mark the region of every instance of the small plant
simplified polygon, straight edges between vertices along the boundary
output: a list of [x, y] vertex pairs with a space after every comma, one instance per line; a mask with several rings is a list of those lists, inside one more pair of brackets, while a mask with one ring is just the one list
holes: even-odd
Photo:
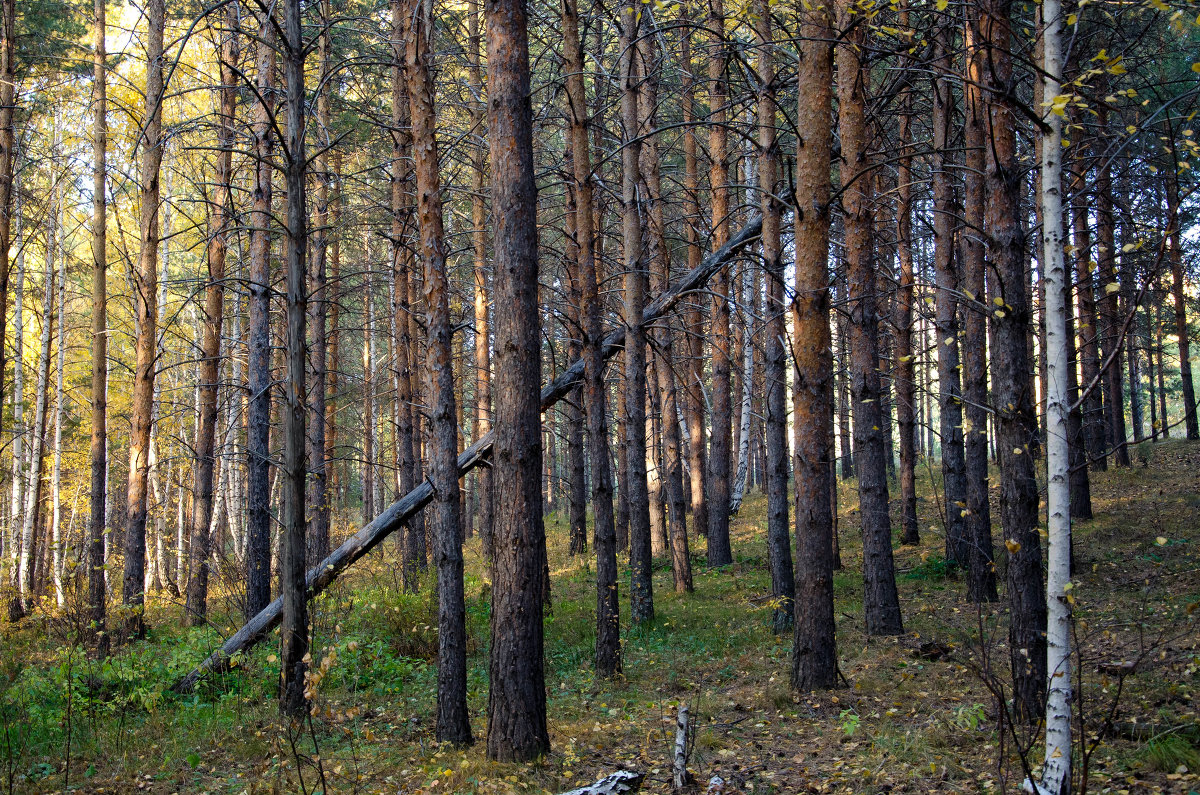
[[1185, 767], [1190, 771], [1200, 770], [1200, 753], [1192, 743], [1178, 732], [1168, 732], [1151, 739], [1147, 744], [1145, 751], [1147, 763], [1155, 769], [1169, 773], [1176, 772], [1179, 767]]
[[844, 736], [848, 738], [853, 736], [859, 727], [860, 721], [860, 717], [855, 710], [850, 708], [842, 710], [839, 715], [840, 727]]
[[983, 723], [986, 718], [986, 709], [982, 704], [976, 703], [969, 706], [965, 705], [961, 705], [955, 709], [952, 722], [956, 727], [973, 731], [977, 730]]
[[957, 565], [938, 555], [932, 554], [923, 558], [922, 562], [903, 575], [905, 579], [915, 581], [936, 581], [948, 579], [954, 571]]

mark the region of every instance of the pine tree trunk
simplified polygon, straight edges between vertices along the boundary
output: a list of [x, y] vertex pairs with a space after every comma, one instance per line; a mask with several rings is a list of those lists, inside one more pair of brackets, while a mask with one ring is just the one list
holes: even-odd
[[[732, 564], [729, 533], [731, 435], [731, 372], [730, 277], [726, 269], [717, 274], [712, 287], [712, 315], [710, 326], [712, 389], [712, 415], [711, 448], [709, 452], [707, 494], [708, 500], [707, 561], [710, 568]], [[712, 247], [715, 252], [729, 239], [730, 203], [728, 181], [727, 123], [729, 107], [728, 87], [724, 73], [727, 61], [727, 51], [723, 0], [710, 0], [707, 24], [712, 38], [708, 60], [709, 95], [710, 99], [709, 140], [712, 234]]]
[[627, 334], [623, 360], [624, 418], [623, 441], [628, 462], [628, 473], [626, 482], [630, 521], [631, 619], [634, 624], [645, 623], [653, 619], [651, 528], [647, 477], [646, 414], [646, 336], [640, 320], [645, 301], [645, 261], [642, 254], [642, 228], [637, 187], [640, 146], [638, 116], [638, 87], [641, 77], [637, 56], [637, 45], [640, 11], [629, 5], [624, 8], [620, 21], [621, 57], [620, 70], [622, 127], [625, 133], [622, 148], [622, 188], [624, 300], [623, 308]]
[[316, 99], [318, 141], [321, 151], [314, 159], [315, 181], [310, 273], [308, 277], [309, 303], [308, 309], [311, 340], [308, 352], [308, 365], [311, 378], [307, 399], [309, 420], [308, 441], [308, 467], [312, 481], [308, 490], [307, 566], [317, 565], [330, 552], [330, 505], [325, 448], [327, 337], [327, 321], [329, 301], [327, 275], [327, 261], [329, 209], [329, 158], [325, 149], [329, 144], [329, 133], [331, 126], [330, 90], [325, 83], [331, 72], [331, 40], [330, 29], [332, 9], [330, 0], [320, 0], [319, 7], [322, 26], [318, 41], [320, 86]]
[[845, 45], [838, 53], [839, 130], [843, 157], [842, 174], [845, 241], [849, 302], [850, 387], [854, 403], [854, 439], [863, 544], [864, 605], [866, 629], [870, 635], [901, 634], [902, 622], [896, 587], [891, 541], [887, 478], [883, 433], [882, 390], [878, 368], [879, 337], [875, 272], [872, 254], [871, 194], [865, 116], [868, 73], [861, 64], [858, 52], [865, 42], [865, 28], [853, 18], [851, 0], [842, 0], [838, 3], [840, 28], [846, 32]]
[[210, 235], [207, 248], [208, 283], [205, 291], [204, 322], [199, 381], [200, 403], [196, 434], [193, 497], [194, 501], [193, 522], [190, 537], [190, 578], [187, 586], [186, 623], [193, 626], [204, 624], [207, 618], [208, 564], [211, 540], [208, 534], [213, 508], [213, 489], [218, 390], [228, 230], [232, 222], [232, 156], [237, 85], [236, 71], [239, 55], [236, 12], [228, 8], [219, 53], [221, 83], [219, 109], [218, 151], [216, 155], [215, 185]]
[[954, 260], [954, 232], [956, 213], [952, 170], [955, 166], [950, 150], [953, 145], [952, 125], [955, 114], [953, 88], [950, 81], [949, 27], [941, 26], [935, 34], [933, 43], [936, 74], [933, 80], [934, 107], [933, 114], [933, 148], [931, 163], [933, 199], [934, 255], [936, 285], [935, 300], [935, 334], [938, 359], [940, 438], [946, 533], [945, 556], [947, 561], [964, 567], [969, 565], [970, 550], [965, 519], [968, 514], [960, 371], [958, 309], [959, 280]]
[[130, 416], [130, 449], [124, 546], [123, 603], [132, 610], [127, 626], [129, 635], [141, 638], [145, 631], [143, 612], [145, 584], [146, 533], [150, 436], [153, 408], [158, 290], [159, 205], [160, 195], [159, 174], [162, 158], [162, 107], [164, 95], [164, 67], [163, 38], [166, 12], [164, 0], [150, 0], [147, 6], [148, 42], [145, 102], [146, 114], [141, 132], [140, 200], [141, 210], [140, 235], [141, 250], [134, 276], [135, 293], [134, 304], [137, 325], [136, 358]]
[[587, 109], [583, 78], [583, 55], [579, 36], [576, 0], [563, 0], [564, 69], [567, 76], [567, 95], [576, 197], [576, 233], [579, 251], [579, 271], [582, 287], [585, 376], [584, 383], [594, 529], [593, 536], [597, 559], [597, 617], [596, 668], [600, 676], [611, 676], [620, 670], [619, 607], [617, 586], [616, 537], [606, 411], [606, 393], [600, 349], [602, 328], [597, 276], [595, 210], [593, 206], [593, 181], [586, 120]]
[[306, 671], [308, 666], [309, 628], [305, 579], [306, 541], [305, 500], [306, 478], [305, 432], [306, 418], [306, 272], [307, 238], [305, 126], [304, 45], [302, 36], [300, 0], [287, 0], [284, 6], [286, 118], [287, 264], [286, 293], [286, 359], [287, 383], [285, 390], [283, 433], [284, 445], [281, 497], [280, 591], [282, 598], [280, 711], [296, 719], [307, 713]]
[[[1170, 227], [1169, 255], [1172, 281], [1171, 288], [1174, 310], [1175, 331], [1177, 338], [1186, 438], [1190, 440], [1200, 439], [1200, 422], [1197, 417], [1197, 408], [1190, 356], [1190, 342], [1184, 286], [1182, 237], [1181, 231], [1179, 183], [1175, 168], [1168, 168], [1167, 193]], [[1166, 426], [1164, 410], [1164, 428]]]
[[[692, 516], [693, 533], [707, 533], [708, 525], [707, 474], [707, 444], [705, 428], [704, 364], [703, 360], [704, 320], [700, 298], [689, 301], [684, 320], [686, 333], [684, 344], [688, 361], [688, 374], [684, 388], [688, 438], [690, 508]], [[682, 79], [682, 96], [684, 167], [684, 209], [688, 270], [693, 270], [700, 264], [702, 257], [700, 242], [699, 170], [695, 126], [695, 79], [690, 47], [692, 31], [689, 27], [681, 33], [680, 58], [684, 72]]]
[[[660, 474], [664, 496], [667, 537], [663, 552], [670, 550], [674, 589], [680, 593], [692, 592], [693, 583], [687, 535], [679, 393], [675, 383], [673, 330], [668, 320], [651, 329], [655, 352], [650, 393], [662, 395], [659, 419], [662, 452]], [[639, 134], [643, 139], [640, 155], [640, 176], [646, 197], [645, 211], [648, 222], [647, 248], [652, 292], [660, 294], [668, 289], [670, 281], [670, 249], [667, 242], [658, 142], [652, 133], [657, 126], [658, 89], [660, 77], [658, 70], [651, 70], [645, 76], [639, 94]], [[647, 66], [656, 62], [655, 36], [639, 38], [638, 46], [641, 63]]]
[[[1098, 277], [1101, 292], [1099, 306], [1102, 355], [1105, 361], [1112, 360], [1104, 372], [1107, 404], [1108, 445], [1116, 466], [1129, 466], [1124, 409], [1124, 393], [1121, 356], [1120, 350], [1124, 342], [1120, 337], [1119, 296], [1115, 259], [1115, 222], [1113, 213], [1111, 161], [1105, 156], [1100, 161], [1095, 182], [1098, 255]], [[1100, 108], [1097, 123], [1102, 131], [1107, 128], [1107, 110]]]
[[969, 232], [963, 235], [962, 273], [961, 290], [968, 302], [965, 306], [962, 343], [965, 469], [967, 493], [967, 535], [970, 540], [970, 556], [967, 567], [967, 597], [974, 603], [997, 600], [989, 495], [988, 454], [988, 378], [984, 244], [978, 231], [984, 229], [985, 109], [982, 96], [983, 67], [972, 7], [968, 7], [964, 36], [969, 81], [964, 92], [965, 113], [964, 140], [965, 145], [964, 220]]
[[1026, 289], [1025, 240], [1020, 224], [1021, 173], [1017, 158], [1015, 127], [1016, 112], [1007, 91], [1013, 77], [1011, 26], [1014, 12], [1011, 0], [987, 0], [980, 9], [978, 37], [985, 89], [986, 125], [992, 136], [986, 147], [986, 212], [982, 229], [988, 230], [989, 259], [995, 270], [997, 283], [991, 286], [992, 382], [995, 386], [996, 438], [1001, 470], [1001, 521], [1008, 553], [1007, 588], [1010, 605], [1010, 652], [1017, 718], [1028, 722], [1037, 721], [1043, 712], [1046, 676], [1046, 604], [1042, 578], [1042, 558], [1038, 528], [1038, 494], [1033, 453], [1037, 432], [1033, 401], [1033, 367], [1028, 355], [1027, 336], [1033, 320]]
[[[1083, 141], [1075, 153], [1075, 166], [1071, 187], [1073, 201], [1072, 214], [1074, 233], [1075, 276], [1078, 292], [1078, 309], [1080, 320], [1078, 329], [1082, 379], [1084, 385], [1097, 382], [1100, 371], [1099, 342], [1094, 281], [1095, 262], [1093, 256], [1088, 201], [1086, 189], [1087, 171], [1086, 159], [1087, 143]], [[1102, 390], [1092, 389], [1085, 398], [1082, 408], [1084, 444], [1091, 466], [1102, 472], [1106, 467]]]
[[486, 0], [488, 63], [488, 131], [492, 168], [492, 197], [494, 205], [496, 373], [494, 384], [496, 404], [494, 460], [499, 477], [494, 481], [496, 503], [487, 756], [499, 761], [531, 760], [549, 751], [544, 672], [542, 584], [545, 541], [539, 485], [541, 450], [538, 391], [540, 384], [537, 237], [526, 5], [520, 0]]
[[785, 293], [781, 225], [782, 204], [779, 199], [778, 169], [779, 149], [776, 132], [778, 110], [775, 93], [775, 54], [768, 0], [756, 0], [756, 42], [758, 49], [757, 70], [762, 83], [757, 104], [757, 125], [759, 197], [763, 221], [762, 250], [766, 282], [764, 377], [766, 396], [765, 430], [767, 454], [766, 478], [767, 488], [767, 546], [772, 592], [775, 602], [772, 621], [773, 632], [781, 636], [794, 625], [796, 586], [789, 532], [786, 374], [787, 352], [784, 297]]
[[429, 478], [434, 490], [433, 531], [438, 597], [438, 682], [436, 740], [462, 746], [472, 742], [467, 702], [465, 603], [457, 459], [457, 426], [451, 348], [452, 337], [443, 216], [435, 123], [434, 90], [430, 64], [433, 32], [432, 7], [421, 0], [410, 0], [407, 9], [405, 73], [410, 104], [421, 258], [424, 270], [426, 335], [425, 393], [430, 404], [430, 448]]
[[271, 385], [270, 360], [271, 212], [273, 185], [274, 133], [272, 129], [276, 75], [276, 61], [274, 24], [268, 12], [259, 9], [256, 58], [258, 106], [253, 127], [255, 167], [249, 250], [249, 315], [247, 368], [249, 399], [247, 414], [247, 555], [246, 610], [249, 617], [262, 610], [271, 600], [271, 514], [269, 500]]
[[[897, 422], [900, 439], [900, 463], [899, 482], [901, 493], [901, 544], [916, 545], [920, 543], [916, 506], [915, 476], [916, 464], [916, 398], [913, 341], [913, 307], [914, 285], [912, 225], [913, 193], [912, 159], [909, 149], [912, 145], [913, 87], [907, 80], [902, 89], [902, 110], [898, 119], [899, 146], [902, 154], [897, 166], [897, 251], [900, 267], [900, 277], [895, 316], [896, 342], [894, 375], [897, 405]], [[906, 0], [900, 6], [898, 22], [901, 30], [909, 32], [909, 8]]]
[[[86, 554], [82, 558], [86, 561], [88, 585], [88, 618], [91, 623], [92, 640], [101, 656], [107, 652], [106, 615], [106, 585], [104, 574], [105, 513], [107, 490], [107, 263], [106, 255], [107, 169], [106, 0], [95, 0], [93, 29], [93, 141], [92, 280], [92, 323], [91, 416], [89, 513]], [[7, 241], [0, 238], [0, 249], [6, 248]], [[3, 314], [3, 298], [0, 298], [0, 314]]]
[[801, 692], [835, 687], [837, 667], [833, 593], [834, 546], [833, 475], [832, 459], [833, 451], [833, 366], [828, 269], [831, 188], [830, 167], [832, 149], [833, 47], [834, 34], [829, 7], [814, 7], [801, 14], [802, 40], [797, 80], [813, 90], [798, 93], [796, 120], [800, 144], [796, 157], [797, 194], [810, 197], [811, 204], [796, 209], [795, 220], [796, 299], [791, 307], [795, 362], [793, 394], [795, 446], [793, 462], [796, 506], [796, 604], [791, 686]]

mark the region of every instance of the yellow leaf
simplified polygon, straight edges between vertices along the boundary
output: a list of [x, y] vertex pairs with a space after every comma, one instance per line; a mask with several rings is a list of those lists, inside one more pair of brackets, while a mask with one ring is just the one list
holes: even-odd
[[1073, 26], [1077, 24], [1078, 20], [1078, 13], [1072, 13], [1068, 15], [1066, 22], [1068, 26]]
[[1005, 539], [1005, 546], [1009, 553], [1010, 554], [1016, 554], [1021, 549], [1021, 545], [1019, 542], [1009, 539]]
[[938, 0], [937, 5], [937, 11], [944, 11], [948, 6], [948, 0]]
[[1166, 537], [1160, 536], [1156, 538], [1156, 544], [1160, 546], [1164, 546], [1167, 544], [1168, 540]]

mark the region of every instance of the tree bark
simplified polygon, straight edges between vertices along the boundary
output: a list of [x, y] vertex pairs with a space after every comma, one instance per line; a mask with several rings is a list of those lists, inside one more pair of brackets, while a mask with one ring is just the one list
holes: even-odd
[[873, 635], [899, 634], [903, 631], [892, 557], [887, 477], [882, 426], [885, 421], [880, 403], [882, 392], [878, 368], [879, 337], [875, 272], [872, 254], [871, 181], [865, 113], [868, 74], [861, 64], [860, 53], [866, 41], [865, 26], [854, 16], [852, 0], [839, 0], [839, 26], [844, 32], [844, 45], [838, 54], [839, 127], [842, 159], [841, 175], [850, 317], [849, 329], [851, 391], [854, 402], [854, 438], [863, 543], [864, 610], [867, 633]]
[[997, 600], [989, 495], [988, 452], [988, 376], [984, 247], [986, 111], [981, 91], [983, 62], [978, 44], [976, 11], [968, 5], [964, 33], [968, 80], [964, 90], [965, 115], [964, 136], [965, 161], [963, 258], [961, 291], [968, 301], [964, 311], [962, 355], [963, 373], [965, 470], [967, 490], [967, 533], [970, 543], [967, 578], [968, 599], [975, 603]]
[[405, 15], [407, 24], [405, 69], [411, 113], [420, 249], [424, 273], [426, 332], [425, 394], [430, 401], [430, 429], [429, 480], [434, 489], [433, 534], [438, 596], [438, 682], [436, 740], [462, 746], [473, 742], [467, 707], [467, 692], [464, 566], [460, 532], [460, 507], [457, 462], [457, 418], [451, 350], [451, 324], [442, 201], [435, 124], [434, 89], [430, 63], [433, 32], [432, 3], [410, 0]]
[[[899, 290], [896, 297], [895, 328], [896, 339], [894, 372], [897, 422], [900, 439], [901, 543], [908, 545], [920, 544], [916, 507], [915, 475], [916, 467], [916, 407], [915, 368], [913, 345], [913, 312], [914, 280], [912, 234], [913, 183], [911, 147], [912, 143], [913, 87], [907, 79], [902, 86], [902, 110], [898, 119], [899, 143], [901, 154], [897, 167], [897, 251], [900, 267]], [[908, 1], [900, 5], [898, 22], [901, 30], [910, 33]], [[908, 65], [910, 59], [905, 58], [903, 62]]]
[[[707, 494], [708, 498], [707, 561], [711, 568], [733, 563], [729, 537], [731, 430], [731, 377], [730, 278], [726, 270], [717, 274], [712, 290], [712, 312], [710, 331], [712, 390], [712, 415], [711, 448], [709, 453]], [[716, 251], [728, 240], [730, 215], [729, 202], [727, 129], [729, 99], [725, 73], [727, 51], [723, 0], [708, 0], [709, 10], [707, 24], [712, 38], [708, 60], [709, 95], [710, 99], [709, 133], [710, 179], [712, 210], [712, 247]]]
[[795, 212], [796, 296], [791, 308], [795, 367], [793, 388], [796, 521], [795, 625], [791, 678], [792, 688], [803, 691], [836, 687], [837, 665], [833, 602], [834, 514], [831, 503], [833, 439], [833, 359], [830, 326], [830, 297], [828, 273], [831, 188], [833, 72], [833, 30], [829, 7], [818, 6], [805, 10], [801, 17], [801, 43], [797, 82], [812, 89], [798, 94], [796, 119], [798, 139], [796, 162], [797, 195], [806, 199]]
[[757, 71], [762, 82], [757, 102], [757, 125], [759, 197], [763, 221], [762, 250], [766, 279], [766, 315], [764, 356], [767, 507], [767, 551], [774, 601], [772, 628], [777, 635], [783, 635], [794, 623], [796, 587], [789, 529], [788, 483], [789, 476], [787, 436], [785, 290], [781, 227], [782, 204], [777, 194], [779, 149], [776, 131], [778, 109], [775, 92], [775, 54], [769, 0], [757, 0], [755, 33], [758, 50]]
[[255, 168], [249, 248], [249, 315], [247, 368], [249, 399], [247, 411], [247, 490], [248, 494], [246, 610], [248, 618], [261, 611], [271, 601], [271, 514], [269, 500], [271, 385], [270, 361], [271, 215], [274, 148], [275, 144], [273, 127], [276, 61], [274, 24], [269, 13], [260, 9], [257, 14], [258, 36], [256, 55], [258, 107], [253, 127]]
[[[89, 510], [86, 561], [88, 576], [88, 613], [90, 638], [101, 657], [107, 653], [108, 641], [106, 630], [106, 584], [104, 574], [104, 557], [105, 513], [107, 490], [107, 288], [106, 227], [107, 202], [106, 191], [107, 163], [106, 0], [94, 0], [93, 57], [93, 120], [92, 307], [91, 430]], [[8, 241], [0, 236], [0, 249], [7, 250]], [[0, 315], [4, 314], [3, 297], [0, 297]], [[0, 271], [7, 272], [6, 263], [0, 261]], [[0, 98], [0, 107], [9, 105]], [[0, 214], [6, 205], [0, 203]], [[0, 173], [0, 192], [3, 177]]]
[[960, 287], [954, 260], [956, 210], [953, 185], [952, 128], [954, 113], [954, 94], [950, 79], [949, 50], [949, 26], [939, 26], [933, 41], [933, 58], [935, 62], [933, 125], [933, 149], [931, 159], [933, 190], [934, 261], [936, 282], [935, 303], [935, 336], [938, 355], [939, 407], [942, 473], [946, 528], [945, 557], [948, 562], [963, 566], [969, 565], [970, 552], [965, 520], [968, 515], [959, 350], [958, 304], [957, 297]]
[[165, 18], [165, 0], [149, 0], [147, 6], [148, 42], [145, 102], [146, 114], [140, 134], [140, 202], [141, 208], [140, 231], [141, 250], [134, 276], [134, 306], [137, 325], [136, 358], [130, 418], [130, 448], [126, 522], [124, 544], [123, 602], [131, 610], [126, 629], [131, 636], [142, 638], [145, 631], [143, 611], [145, 592], [146, 533], [150, 437], [156, 360], [156, 331], [158, 292], [159, 205], [160, 195], [159, 174], [162, 158], [162, 107], [164, 96], [164, 64], [163, 41]]
[[[1097, 226], [1097, 244], [1098, 275], [1101, 292], [1099, 306], [1102, 355], [1106, 361], [1112, 360], [1104, 372], [1107, 404], [1108, 443], [1116, 466], [1131, 466], [1126, 441], [1126, 429], [1124, 413], [1124, 393], [1121, 356], [1121, 348], [1124, 342], [1120, 332], [1119, 294], [1115, 258], [1115, 221], [1113, 212], [1111, 162], [1110, 158], [1101, 158], [1095, 182]], [[1101, 130], [1107, 129], [1107, 111], [1101, 107], [1097, 121]]]
[[564, 69], [567, 75], [567, 95], [576, 197], [576, 233], [579, 251], [579, 272], [582, 288], [586, 407], [593, 515], [593, 535], [597, 559], [597, 615], [596, 666], [599, 676], [611, 676], [620, 670], [619, 606], [617, 585], [616, 538], [606, 411], [606, 387], [603, 377], [601, 308], [597, 277], [595, 214], [593, 203], [593, 179], [588, 138], [587, 109], [583, 78], [583, 58], [579, 35], [576, 0], [563, 0]]
[[306, 713], [308, 698], [306, 676], [308, 666], [309, 632], [305, 577], [306, 543], [305, 500], [306, 478], [305, 434], [306, 416], [306, 272], [307, 239], [305, 123], [305, 45], [302, 37], [300, 0], [288, 0], [284, 5], [286, 116], [287, 259], [286, 331], [286, 364], [288, 383], [285, 389], [284, 446], [281, 523], [280, 588], [282, 603], [280, 712], [298, 719]]
[[[673, 328], [668, 320], [654, 327], [651, 332], [655, 348], [654, 372], [661, 399], [661, 415], [662, 467], [660, 471], [665, 494], [666, 520], [675, 592], [684, 593], [694, 590], [686, 525], [682, 441], [680, 425], [679, 391], [675, 384]], [[649, 35], [639, 39], [638, 46], [641, 62], [648, 70], [639, 93], [640, 135], [643, 139], [640, 155], [641, 178], [646, 192], [648, 231], [647, 257], [651, 265], [652, 292], [661, 293], [669, 288], [671, 266], [661, 185], [660, 158], [657, 141], [652, 134], [657, 125], [655, 115], [657, 110], [659, 75], [657, 71], [650, 71], [649, 66], [655, 59], [654, 38]], [[653, 33], [659, 33], [658, 27], [652, 19]], [[650, 388], [653, 395], [656, 384], [652, 382]]]
[[986, 93], [986, 127], [991, 136], [986, 148], [986, 211], [983, 228], [988, 231], [989, 260], [993, 269], [991, 324], [996, 439], [1001, 469], [1001, 520], [1009, 556], [1006, 585], [1010, 602], [1010, 656], [1015, 692], [1015, 709], [1019, 720], [1036, 721], [1043, 714], [1046, 674], [1046, 607], [1038, 523], [1038, 494], [1032, 450], [1036, 441], [1037, 429], [1033, 401], [1033, 378], [1026, 340], [1033, 318], [1026, 291], [1025, 240], [1020, 223], [1021, 170], [1017, 161], [1015, 126], [1017, 112], [1010, 94], [1012, 80], [1011, 27], [1014, 11], [1011, 0], [987, 0], [980, 7], [978, 39], [985, 68], [983, 76]]
[[496, 503], [487, 753], [490, 760], [525, 762], [549, 751], [544, 673], [543, 604], [545, 545], [540, 488], [541, 443], [539, 407], [536, 394], [540, 379], [540, 320], [538, 306], [538, 263], [527, 8], [523, 0], [485, 0], [488, 56], [488, 125], [491, 160], [495, 260], [496, 396]]
[[[1197, 405], [1190, 356], [1190, 340], [1184, 291], [1183, 258], [1180, 212], [1179, 180], [1176, 167], [1165, 169], [1169, 175], [1167, 182], [1167, 194], [1170, 223], [1169, 257], [1172, 278], [1171, 289], [1178, 346], [1186, 438], [1190, 440], [1200, 439], [1200, 422], [1197, 417]], [[1164, 429], [1166, 424], [1164, 410]]]
[[624, 367], [625, 417], [623, 442], [628, 460], [627, 493], [630, 518], [630, 554], [631, 576], [630, 600], [631, 620], [635, 625], [653, 620], [652, 564], [650, 509], [647, 479], [646, 408], [646, 335], [640, 321], [645, 301], [645, 262], [642, 252], [642, 228], [638, 194], [638, 172], [641, 146], [638, 134], [638, 86], [641, 79], [637, 54], [637, 42], [641, 10], [627, 4], [622, 11], [620, 37], [622, 55], [620, 64], [622, 129], [622, 190], [624, 298], [623, 313], [627, 331], [623, 361]]
[[209, 526], [212, 516], [218, 393], [227, 244], [226, 238], [232, 221], [231, 185], [237, 81], [238, 47], [236, 10], [231, 6], [226, 8], [219, 54], [221, 88], [219, 94], [218, 141], [211, 227], [206, 254], [208, 281], [205, 289], [204, 326], [201, 353], [199, 388], [200, 401], [196, 432], [192, 525], [190, 533], [190, 576], [187, 586], [185, 621], [190, 626], [202, 625], [207, 620], [208, 562], [210, 547]]

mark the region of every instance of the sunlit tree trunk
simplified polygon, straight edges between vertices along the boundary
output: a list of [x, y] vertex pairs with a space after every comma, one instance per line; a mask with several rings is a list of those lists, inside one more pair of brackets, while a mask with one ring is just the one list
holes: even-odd
[[165, 0], [149, 0], [147, 7], [148, 41], [145, 104], [146, 113], [140, 133], [140, 199], [141, 211], [140, 234], [141, 251], [134, 273], [134, 306], [137, 325], [136, 359], [130, 417], [130, 449], [124, 553], [123, 602], [131, 611], [127, 627], [132, 636], [141, 637], [145, 630], [143, 612], [145, 585], [146, 534], [150, 435], [152, 419], [157, 326], [160, 171], [163, 151], [162, 130], [162, 107], [164, 96], [164, 64], [163, 41], [165, 18]]
[[796, 596], [791, 685], [802, 692], [836, 686], [837, 667], [833, 597], [833, 514], [831, 502], [833, 439], [832, 419], [833, 371], [828, 268], [831, 189], [830, 168], [832, 150], [833, 50], [834, 31], [828, 6], [805, 9], [801, 17], [802, 40], [797, 77], [800, 84], [813, 88], [798, 94], [796, 119], [799, 144], [796, 156], [797, 195], [807, 198], [795, 211], [796, 296], [791, 308], [795, 364], [793, 394], [795, 444], [793, 462], [796, 508]]
[[202, 625], [207, 619], [208, 563], [211, 541], [208, 532], [213, 511], [216, 426], [227, 245], [227, 236], [232, 219], [232, 161], [237, 85], [238, 44], [236, 10], [231, 6], [226, 9], [219, 55], [221, 88], [219, 94], [218, 143], [210, 234], [207, 249], [208, 283], [205, 290], [204, 321], [199, 384], [200, 400], [195, 449], [192, 526], [190, 536], [190, 562], [191, 576], [188, 581], [185, 620], [189, 625]]
[[[1184, 286], [1182, 236], [1181, 232], [1179, 179], [1176, 168], [1168, 168], [1167, 191], [1168, 211], [1170, 219], [1169, 259], [1171, 271], [1171, 290], [1174, 312], [1175, 329], [1178, 346], [1186, 438], [1190, 440], [1200, 439], [1200, 424], [1197, 417], [1197, 407], [1190, 356], [1190, 342]], [[1164, 427], [1166, 426], [1164, 409]]]
[[313, 162], [315, 177], [313, 224], [308, 282], [308, 309], [311, 340], [308, 355], [311, 378], [307, 399], [309, 419], [308, 442], [308, 466], [311, 478], [308, 491], [307, 567], [317, 566], [330, 552], [330, 503], [325, 447], [326, 425], [327, 316], [330, 302], [327, 278], [327, 254], [329, 234], [329, 157], [326, 149], [332, 137], [331, 90], [327, 82], [331, 73], [332, 42], [330, 29], [332, 14], [331, 0], [321, 0], [319, 4], [321, 25], [318, 41], [320, 87], [317, 93], [317, 142], [320, 150]]
[[[108, 643], [105, 630], [106, 586], [103, 567], [107, 484], [107, 287], [106, 230], [107, 198], [106, 194], [107, 152], [106, 0], [95, 0], [93, 27], [93, 185], [91, 229], [92, 240], [91, 415], [89, 514], [86, 552], [83, 558], [87, 569], [88, 591], [88, 619], [91, 623], [90, 631], [101, 656], [106, 652]], [[0, 238], [0, 249], [7, 249], [7, 240]], [[3, 315], [3, 298], [0, 296], [0, 315]], [[0, 261], [0, 271], [6, 271], [5, 263]], [[0, 191], [3, 178], [0, 173]], [[0, 105], [7, 106], [0, 98]]]
[[[706, 401], [704, 391], [703, 345], [704, 341], [704, 322], [700, 298], [689, 301], [685, 315], [685, 331], [684, 348], [688, 355], [688, 368], [684, 390], [688, 437], [690, 505], [694, 533], [708, 533], [707, 472], [707, 442], [705, 430]], [[695, 124], [695, 79], [690, 49], [691, 29], [687, 28], [681, 34], [680, 60], [683, 68], [681, 101], [683, 122], [684, 180], [683, 207], [687, 248], [687, 266], [690, 271], [700, 264], [702, 256], [700, 244], [699, 170]]]

